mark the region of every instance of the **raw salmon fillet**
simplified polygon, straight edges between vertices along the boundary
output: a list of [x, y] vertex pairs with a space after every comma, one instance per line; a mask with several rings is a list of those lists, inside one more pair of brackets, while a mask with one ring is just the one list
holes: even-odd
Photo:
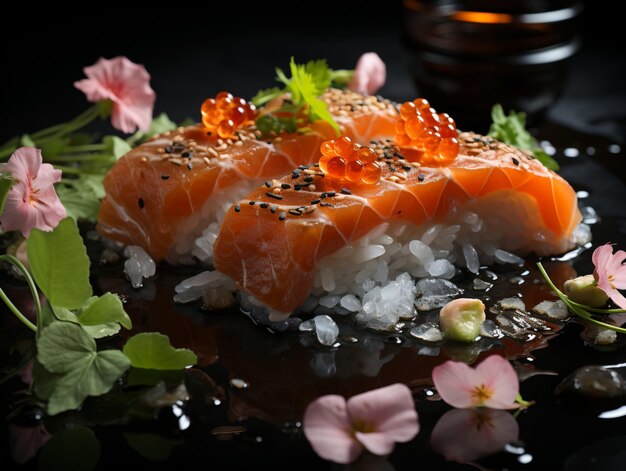
[[[581, 219], [575, 192], [565, 180], [522, 151], [489, 138], [470, 133], [463, 133], [458, 136], [461, 145], [458, 157], [447, 167], [428, 167], [406, 160], [389, 141], [378, 145], [379, 162], [383, 169], [383, 176], [379, 183], [370, 185], [352, 183], [327, 177], [315, 167], [303, 167], [273, 183], [270, 189], [264, 186], [254, 191], [230, 210], [223, 222], [215, 247], [214, 268], [236, 280], [239, 287], [275, 311], [288, 314], [301, 305], [313, 287], [316, 266], [320, 260], [363, 236], [382, 223], [400, 221], [420, 225], [428, 222], [443, 220], [451, 214], [466, 208], [483, 215], [499, 213], [508, 218], [499, 230], [503, 231], [502, 248], [522, 255], [532, 252], [542, 255], [561, 253], [571, 247], [570, 236]], [[316, 191], [309, 191], [308, 182], [314, 185]]]
[[[188, 254], [193, 241], [213, 219], [210, 213], [212, 197], [225, 195], [229, 205], [228, 194], [238, 188], [246, 189], [237, 199], [265, 180], [284, 175], [296, 166], [317, 161], [321, 142], [337, 135], [327, 122], [317, 121], [308, 126], [307, 132], [282, 135], [275, 139], [260, 140], [254, 128], [244, 130], [239, 141], [223, 141], [207, 135], [204, 128], [200, 125], [186, 127], [160, 135], [132, 150], [115, 164], [104, 179], [106, 195], [100, 207], [97, 230], [106, 237], [123, 243], [141, 246], [157, 261], [166, 259], [176, 264], [180, 256]], [[331, 90], [324, 96], [343, 133], [364, 144], [373, 139], [393, 136], [397, 111], [388, 101], [380, 101], [373, 97], [364, 97], [353, 92]]]

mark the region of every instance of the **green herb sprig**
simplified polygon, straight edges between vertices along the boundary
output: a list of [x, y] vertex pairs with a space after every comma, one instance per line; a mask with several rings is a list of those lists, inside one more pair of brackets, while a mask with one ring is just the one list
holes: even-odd
[[278, 97], [289, 94], [290, 99], [279, 108], [271, 113], [262, 115], [257, 121], [257, 126], [264, 135], [272, 133], [293, 132], [305, 126], [299, 125], [296, 118], [298, 114], [303, 113], [308, 117], [310, 122], [318, 120], [327, 121], [339, 135], [339, 126], [328, 111], [326, 103], [319, 98], [333, 82], [333, 78], [344, 82], [349, 76], [349, 71], [334, 71], [329, 68], [325, 60], [310, 61], [305, 64], [297, 64], [292, 56], [289, 70], [292, 77], [288, 77], [282, 69], [276, 68], [276, 80], [284, 85], [284, 88], [275, 87], [259, 91], [250, 101], [257, 106], [263, 105]]
[[497, 104], [493, 106], [491, 113], [492, 123], [488, 135], [500, 141], [527, 151], [531, 152], [539, 162], [549, 169], [555, 171], [559, 171], [559, 166], [555, 159], [548, 155], [538, 144], [536, 140], [525, 128], [526, 122], [526, 114], [521, 112], [510, 111], [508, 117], [504, 112], [502, 105]]
[[626, 333], [626, 328], [619, 327], [599, 320], [593, 314], [613, 314], [626, 313], [626, 310], [622, 309], [603, 309], [595, 308], [583, 305], [572, 300], [556, 287], [545, 270], [542, 264], [538, 261], [537, 266], [541, 274], [549, 286], [561, 301], [563, 301], [567, 307], [569, 311], [578, 317], [586, 321], [607, 329], [622, 333]]

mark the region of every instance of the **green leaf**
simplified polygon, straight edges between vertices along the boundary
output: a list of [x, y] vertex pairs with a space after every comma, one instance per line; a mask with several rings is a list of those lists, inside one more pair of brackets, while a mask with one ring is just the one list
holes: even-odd
[[103, 100], [101, 100], [96, 103], [98, 114], [101, 119], [105, 119], [111, 115], [113, 104], [111, 100], [107, 99]]
[[33, 384], [34, 390], [38, 398], [47, 401], [53, 393], [56, 383], [62, 376], [62, 374], [51, 373], [47, 370], [44, 367], [41, 363], [35, 360], [33, 365], [33, 369], [32, 373], [33, 377]]
[[124, 140], [116, 136], [105, 136], [103, 139], [104, 151], [109, 153], [115, 157], [115, 160], [117, 160], [126, 154], [132, 149], [130, 145]]
[[331, 86], [331, 72], [325, 60], [323, 58], [318, 60], [312, 60], [306, 63], [304, 70], [311, 78], [316, 90], [314, 95], [321, 95]]
[[11, 188], [14, 182], [10, 175], [0, 173], [0, 215], [2, 215], [3, 210], [6, 199]]
[[92, 325], [82, 325], [79, 319], [75, 313], [65, 308], [55, 307], [54, 310], [54, 314], [57, 320], [67, 322], [71, 322], [78, 325], [81, 325], [84, 330], [95, 339], [111, 336], [116, 334], [121, 330], [120, 325], [116, 322]]
[[182, 369], [193, 364], [197, 363], [197, 357], [191, 350], [183, 348], [179, 349], [173, 348], [167, 336], [157, 333], [140, 333], [130, 338], [126, 343], [123, 349], [123, 353], [129, 358], [132, 366], [138, 368], [162, 370], [173, 370]]
[[499, 103], [493, 106], [491, 114], [492, 124], [489, 131], [489, 135], [500, 141], [527, 151], [532, 152], [537, 160], [549, 169], [555, 171], [559, 170], [559, 166], [557, 162], [540, 148], [532, 135], [525, 129], [526, 121], [526, 113], [511, 111], [507, 117], [504, 112], [503, 108]]
[[352, 80], [354, 76], [354, 70], [346, 70], [344, 69], [334, 70], [330, 69], [331, 77], [331, 81], [332, 85], [339, 87], [346, 87]]
[[52, 415], [79, 407], [87, 396], [97, 396], [108, 392], [113, 386], [115, 382], [130, 366], [130, 360], [118, 350], [97, 351], [94, 339], [78, 325], [68, 322], [54, 322], [44, 330], [37, 342], [37, 360], [51, 373], [58, 373], [62, 375], [54, 381], [54, 387], [48, 403], [48, 413]]
[[72, 427], [55, 434], [41, 449], [39, 457], [39, 470], [46, 470], [81, 471], [94, 469], [99, 461], [101, 452], [101, 446], [93, 431], [83, 426], [77, 425], [73, 425]]
[[150, 433], [133, 433], [127, 432], [123, 434], [129, 446], [142, 456], [151, 461], [164, 461], [170, 457], [173, 448], [184, 443], [184, 440], [174, 440]]
[[276, 98], [284, 94], [284, 90], [277, 87], [273, 87], [271, 88], [259, 90], [255, 96], [250, 101], [256, 106], [261, 106], [275, 98]]
[[65, 179], [60, 183], [56, 185], [56, 190], [59, 197], [66, 209], [68, 216], [76, 220], [82, 218], [96, 222], [101, 200], [105, 195], [104, 185], [103, 184], [104, 174], [99, 175], [93, 174], [82, 174], [79, 178], [73, 179]]
[[122, 303], [119, 297], [115, 294], [108, 292], [101, 296], [88, 299], [84, 306], [78, 311], [77, 316], [79, 322], [84, 326], [95, 326], [101, 324], [114, 323], [118, 323], [127, 329], [132, 329], [132, 324], [131, 319], [125, 311]]
[[52, 232], [46, 232], [36, 229], [31, 232], [27, 246], [28, 258], [33, 276], [37, 284], [48, 300], [51, 305], [72, 309], [79, 309], [93, 293], [89, 280], [89, 260], [87, 256], [86, 249], [74, 220], [66, 217]]
[[177, 126], [176, 123], [171, 120], [166, 113], [160, 113], [157, 117], [153, 119], [148, 130], [146, 134], [148, 137], [152, 137], [158, 134], [161, 134], [176, 129]]

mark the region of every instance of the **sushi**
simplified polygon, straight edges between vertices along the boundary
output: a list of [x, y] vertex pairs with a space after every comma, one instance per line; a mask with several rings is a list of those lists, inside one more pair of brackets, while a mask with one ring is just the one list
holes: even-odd
[[[210, 122], [181, 128], [158, 136], [134, 149], [120, 159], [109, 172], [104, 181], [106, 194], [99, 211], [97, 230], [107, 238], [123, 243], [141, 246], [155, 261], [165, 260], [173, 264], [202, 262], [210, 265], [213, 258], [212, 246], [217, 236], [221, 221], [234, 202], [240, 199], [264, 182], [283, 175], [299, 165], [311, 164], [316, 160], [321, 141], [337, 136], [335, 131], [326, 121], [314, 121], [298, 132], [263, 137], [252, 119], [235, 132], [229, 129], [233, 138], [221, 138], [219, 132], [211, 132]], [[323, 96], [342, 133], [364, 144], [374, 139], [393, 136], [397, 111], [389, 101], [360, 95], [354, 92], [330, 89]], [[257, 116], [263, 116], [264, 110], [260, 109]]]
[[[381, 174], [376, 181], [349, 181], [315, 168], [284, 176], [271, 186], [258, 188], [237, 203], [226, 215], [215, 245], [215, 269], [233, 279], [251, 303], [268, 309], [271, 320], [280, 321], [298, 309], [309, 312], [319, 305], [337, 312], [366, 312], [370, 309], [395, 319], [413, 316], [414, 278], [453, 278], [459, 265], [476, 274], [482, 264], [503, 263], [523, 264], [521, 256], [531, 253], [546, 255], [563, 253], [573, 246], [575, 229], [581, 219], [575, 192], [565, 180], [542, 165], [529, 154], [486, 136], [464, 132], [457, 136], [458, 154], [454, 159], [414, 159], [387, 139], [371, 145]], [[411, 300], [404, 307], [401, 299]], [[382, 309], [372, 308], [377, 302]]]

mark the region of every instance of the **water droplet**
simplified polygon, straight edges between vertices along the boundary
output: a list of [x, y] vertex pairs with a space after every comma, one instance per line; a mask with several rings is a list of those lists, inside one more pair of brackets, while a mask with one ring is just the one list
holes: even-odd
[[613, 154], [617, 154], [620, 153], [621, 149], [620, 145], [616, 144], [612, 144], [608, 146], [608, 151]]
[[579, 156], [579, 150], [575, 148], [566, 148], [564, 151], [564, 155], [567, 157], [571, 158], [575, 158]]
[[596, 149], [594, 147], [590, 146], [586, 148], [586, 151], [587, 155], [592, 156], [596, 154]]
[[246, 389], [249, 387], [249, 383], [242, 379], [236, 378], [234, 378], [230, 380], [230, 385], [238, 389]]
[[524, 454], [518, 457], [518, 461], [522, 464], [526, 464], [530, 463], [533, 460], [533, 456], [527, 453]]
[[589, 192], [582, 190], [581, 190], [576, 193], [579, 200], [580, 199], [584, 199], [588, 197], [589, 197]]

